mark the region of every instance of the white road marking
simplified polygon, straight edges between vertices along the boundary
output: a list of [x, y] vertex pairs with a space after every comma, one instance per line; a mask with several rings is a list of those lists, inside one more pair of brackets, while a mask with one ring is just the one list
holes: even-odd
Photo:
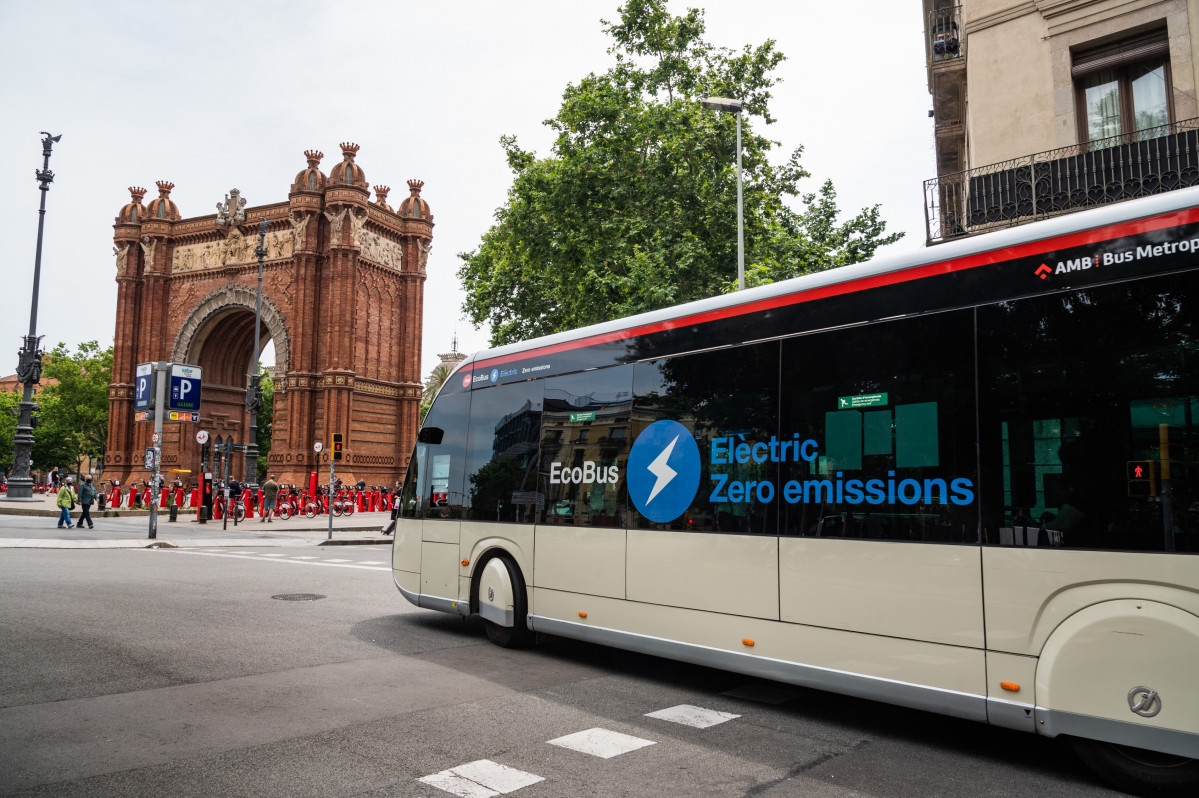
[[[363, 565], [322, 562], [311, 562], [319, 558], [311, 557], [301, 557], [289, 559], [276, 559], [267, 561], [279, 563], [298, 564], [330, 567], [353, 568], [381, 571], [389, 571], [391, 567], [379, 567]], [[261, 557], [242, 554], [223, 554], [206, 551], [200, 551], [188, 549], [164, 549], [156, 551], [170, 551], [174, 553], [190, 555], [234, 558], [261, 561]]]
[[551, 740], [547, 743], [554, 745], [607, 759], [644, 747], [655, 744], [655, 742], [598, 727]]
[[323, 562], [334, 563], [339, 563], [352, 562], [351, 560], [345, 559], [327, 559]]
[[542, 777], [499, 764], [485, 759], [463, 765], [418, 779], [422, 783], [464, 798], [487, 798], [510, 793], [527, 786], [543, 781]]
[[708, 728], [739, 717], [740, 715], [712, 710], [685, 704], [645, 714], [647, 716], [697, 728]]

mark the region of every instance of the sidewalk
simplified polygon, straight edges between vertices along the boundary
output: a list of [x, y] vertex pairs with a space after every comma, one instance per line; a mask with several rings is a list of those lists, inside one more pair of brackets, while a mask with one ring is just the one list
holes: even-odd
[[[182, 513], [173, 524], [164, 510], [157, 515], [157, 538], [150, 540], [148, 511], [133, 512], [122, 509], [120, 517], [105, 517], [93, 507], [94, 529], [56, 528], [58, 513], [52, 496], [37, 496], [33, 502], [6, 502], [0, 498], [0, 548], [110, 548], [354, 545], [369, 544], [390, 544], [393, 538], [381, 534], [380, 529], [391, 520], [389, 512], [361, 513], [333, 518], [333, 532], [329, 540], [329, 516], [291, 518], [286, 521], [276, 518], [267, 523], [255, 518], [234, 524], [232, 519], [199, 524], [193, 510]], [[71, 513], [73, 522], [79, 517], [79, 508]]]

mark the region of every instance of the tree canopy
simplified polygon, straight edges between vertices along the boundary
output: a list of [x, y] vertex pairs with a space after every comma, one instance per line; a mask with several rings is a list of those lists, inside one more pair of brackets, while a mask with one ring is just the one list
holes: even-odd
[[47, 470], [56, 466], [77, 466], [87, 456], [94, 462], [101, 461], [106, 450], [108, 423], [108, 389], [111, 378], [113, 347], [101, 350], [96, 340], [80, 344], [76, 352], [72, 354], [62, 342], [45, 355], [43, 373], [44, 389], [37, 395], [39, 426], [35, 429], [32, 455], [33, 467], [38, 470]]
[[[903, 234], [887, 234], [877, 204], [842, 222], [831, 180], [812, 193], [800, 192], [800, 181], [811, 176], [800, 166], [801, 147], [777, 165], [768, 158], [777, 144], [754, 131], [775, 121], [769, 109], [775, 69], [784, 58], [772, 40], [736, 51], [706, 43], [703, 12], [695, 8], [673, 17], [662, 0], [627, 0], [616, 23], [604, 21], [615, 62], [607, 71], [567, 86], [559, 113], [545, 123], [557, 133], [552, 156], [542, 158], [522, 149], [511, 135], [500, 139], [514, 178], [507, 200], [476, 250], [462, 254], [459, 275], [467, 289], [464, 310], [475, 325], [490, 324], [493, 346], [715, 295], [736, 289], [736, 121], [731, 115], [701, 108], [700, 95], [735, 97], [743, 101], [742, 123], [746, 278], [750, 286], [862, 261]], [[803, 201], [799, 212], [788, 203], [794, 197]]]

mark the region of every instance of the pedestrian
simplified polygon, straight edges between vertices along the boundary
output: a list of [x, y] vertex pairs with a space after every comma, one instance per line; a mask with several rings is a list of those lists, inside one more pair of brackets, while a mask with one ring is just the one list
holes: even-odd
[[70, 511], [74, 509], [75, 503], [75, 496], [72, 485], [73, 481], [69, 476], [57, 493], [56, 502], [61, 511], [58, 524], [58, 528], [63, 528], [64, 526], [69, 529], [73, 526], [71, 522]]
[[274, 513], [277, 496], [279, 492], [279, 486], [275, 481], [275, 475], [271, 474], [262, 488], [263, 494], [264, 508], [262, 518], [260, 518], [260, 522], [264, 520], [269, 523]]
[[90, 509], [97, 496], [96, 490], [92, 484], [92, 478], [89, 474], [84, 479], [79, 489], [78, 500], [82, 508], [81, 514], [77, 522], [77, 526], [81, 528], [86, 520], [89, 529], [95, 528], [90, 513]]
[[52, 487], [57, 491], [59, 488], [59, 470], [57, 467], [53, 467], [50, 473], [50, 479]]

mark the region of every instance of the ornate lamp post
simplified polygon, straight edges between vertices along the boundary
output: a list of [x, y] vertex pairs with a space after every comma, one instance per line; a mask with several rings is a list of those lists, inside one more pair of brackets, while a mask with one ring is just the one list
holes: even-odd
[[259, 224], [259, 242], [255, 252], [258, 262], [258, 271], [252, 367], [246, 394], [246, 404], [250, 417], [245, 453], [245, 465], [244, 469], [246, 486], [255, 496], [258, 487], [257, 478], [257, 460], [258, 456], [257, 437], [257, 417], [262, 405], [262, 396], [260, 370], [258, 364], [258, 358], [260, 350], [260, 330], [262, 287], [264, 260], [267, 254], [265, 243], [265, 233], [270, 223], [263, 217]]
[[738, 240], [738, 290], [744, 290], [744, 243], [742, 190], [741, 113], [743, 109], [743, 102], [738, 99], [715, 97], [708, 97], [705, 93], [701, 98], [701, 106], [707, 109], [733, 114], [736, 118], [737, 184], [737, 218]]
[[52, 136], [44, 130], [42, 142], [44, 161], [43, 169], [36, 172], [41, 193], [29, 329], [24, 339], [24, 345], [19, 352], [18, 380], [23, 383], [23, 397], [19, 407], [19, 417], [14, 438], [14, 464], [8, 484], [7, 498], [11, 500], [33, 500], [33, 481], [30, 475], [34, 425], [33, 412], [39, 408], [33, 401], [34, 386], [40, 382], [43, 352], [39, 347], [41, 336], [37, 336], [36, 330], [46, 197], [49, 186], [54, 176], [48, 167], [53, 144], [60, 140], [62, 135]]

